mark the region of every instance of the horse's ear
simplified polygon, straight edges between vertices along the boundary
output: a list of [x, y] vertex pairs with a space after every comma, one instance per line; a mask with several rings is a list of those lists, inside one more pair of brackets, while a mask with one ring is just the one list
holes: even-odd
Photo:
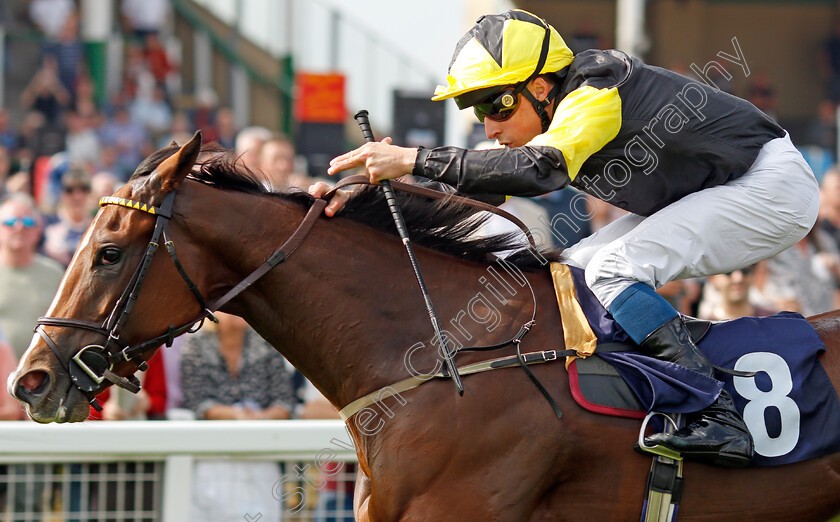
[[160, 181], [160, 192], [166, 193], [177, 189], [180, 184], [187, 175], [192, 171], [200, 151], [202, 142], [201, 131], [197, 131], [191, 140], [184, 145], [174, 154], [162, 162], [155, 170], [153, 174]]

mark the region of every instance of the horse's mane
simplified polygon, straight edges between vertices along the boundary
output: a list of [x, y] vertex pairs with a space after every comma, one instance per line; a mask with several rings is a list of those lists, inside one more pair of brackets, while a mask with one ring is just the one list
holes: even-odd
[[[490, 262], [494, 254], [510, 253], [504, 259], [523, 269], [536, 269], [544, 266], [544, 260], [555, 261], [559, 259], [559, 252], [539, 248], [539, 255], [522, 246], [521, 233], [508, 233], [477, 237], [478, 230], [491, 216], [460, 203], [444, 200], [431, 201], [421, 196], [396, 192], [412, 243], [461, 258], [481, 262]], [[205, 184], [231, 190], [283, 198], [309, 208], [315, 199], [306, 192], [298, 189], [283, 193], [272, 192], [266, 179], [245, 167], [237, 158], [214, 143], [202, 146], [202, 153], [190, 178]], [[355, 192], [338, 215], [397, 236], [397, 232], [383, 193], [378, 187], [370, 186]], [[131, 179], [148, 175], [163, 161], [179, 149], [173, 145], [149, 155], [138, 167]]]

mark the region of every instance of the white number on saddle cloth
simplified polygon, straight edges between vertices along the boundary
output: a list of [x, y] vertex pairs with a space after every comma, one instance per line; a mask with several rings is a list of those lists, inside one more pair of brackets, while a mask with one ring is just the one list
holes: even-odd
[[[796, 402], [788, 395], [793, 389], [791, 371], [785, 360], [777, 354], [766, 352], [756, 352], [746, 354], [739, 358], [734, 367], [737, 371], [762, 372], [767, 374], [771, 382], [771, 390], [761, 391], [757, 386], [754, 377], [733, 377], [735, 391], [748, 401], [743, 412], [743, 418], [754, 439], [756, 453], [766, 457], [777, 457], [787, 454], [795, 448], [799, 439], [801, 414]], [[769, 435], [765, 420], [765, 410], [770, 407], [777, 408], [781, 418], [781, 432], [774, 438]]]

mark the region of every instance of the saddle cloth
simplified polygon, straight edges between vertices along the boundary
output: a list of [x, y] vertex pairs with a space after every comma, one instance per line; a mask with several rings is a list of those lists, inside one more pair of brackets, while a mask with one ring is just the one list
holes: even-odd
[[[840, 400], [817, 356], [826, 348], [811, 325], [798, 313], [782, 312], [767, 318], [748, 317], [713, 324], [698, 346], [716, 366], [757, 373], [755, 377], [736, 377], [718, 373], [719, 381], [691, 372], [676, 364], [654, 359], [635, 351], [608, 351], [567, 362], [572, 395], [583, 408], [598, 413], [642, 419], [647, 411], [686, 413], [700, 411], [714, 401], [722, 386], [730, 392], [754, 439], [756, 454], [752, 466], [782, 465], [840, 451]], [[577, 301], [588, 324], [577, 327], [596, 339], [597, 344], [615, 349], [617, 343], [630, 343], [629, 338], [584, 284], [583, 271], [574, 267], [559, 268], [572, 280]], [[569, 303], [563, 304], [558, 291], [561, 314], [566, 312]], [[551, 269], [556, 280], [557, 266]]]

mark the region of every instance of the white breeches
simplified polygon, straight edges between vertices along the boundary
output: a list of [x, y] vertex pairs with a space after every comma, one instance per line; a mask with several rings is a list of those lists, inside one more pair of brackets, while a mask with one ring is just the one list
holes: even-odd
[[585, 277], [587, 284], [607, 310], [615, 297], [628, 287], [641, 281], [657, 289], [669, 281], [729, 272], [773, 256], [793, 245], [805, 236], [816, 221], [819, 203], [819, 188], [811, 169], [786, 135], [764, 145], [752, 166], [742, 177], [724, 184], [690, 194], [647, 217], [631, 214], [622, 217], [564, 251], [563, 256], [568, 263], [585, 269]]

